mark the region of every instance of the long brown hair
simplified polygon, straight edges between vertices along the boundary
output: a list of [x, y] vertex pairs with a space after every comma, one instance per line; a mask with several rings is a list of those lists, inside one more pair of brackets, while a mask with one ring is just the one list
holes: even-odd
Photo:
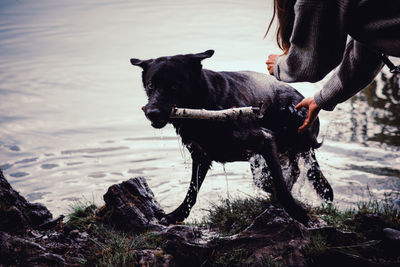
[[276, 39], [278, 45], [280, 49], [287, 53], [290, 47], [290, 37], [293, 29], [294, 19], [294, 5], [297, 0], [274, 0], [274, 10], [273, 15], [266, 32], [264, 37], [266, 37], [269, 32], [273, 22], [276, 16], [278, 17], [278, 25]]

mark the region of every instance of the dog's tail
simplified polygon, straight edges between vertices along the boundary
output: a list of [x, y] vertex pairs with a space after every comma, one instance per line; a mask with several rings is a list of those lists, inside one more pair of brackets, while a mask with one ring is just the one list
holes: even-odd
[[321, 142], [318, 142], [317, 140], [318, 134], [319, 136], [320, 124], [318, 117], [317, 119], [312, 126], [310, 130], [311, 131], [310, 134], [311, 139], [310, 142], [310, 147], [314, 148], [312, 149], [317, 149], [321, 147], [324, 141], [324, 137], [323, 137]]
[[324, 141], [323, 139], [321, 142], [318, 142], [316, 138], [313, 138], [311, 141], [311, 142], [310, 146], [314, 149], [317, 149], [321, 147]]

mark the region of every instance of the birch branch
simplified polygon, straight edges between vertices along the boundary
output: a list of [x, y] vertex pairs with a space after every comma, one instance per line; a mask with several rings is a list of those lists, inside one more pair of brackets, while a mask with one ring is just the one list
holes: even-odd
[[191, 119], [210, 120], [225, 121], [232, 120], [236, 120], [240, 118], [249, 117], [257, 118], [261, 118], [264, 116], [260, 113], [261, 109], [260, 107], [243, 107], [233, 108], [221, 110], [214, 110], [196, 109], [180, 108], [174, 107], [171, 113], [170, 118], [181, 119]]

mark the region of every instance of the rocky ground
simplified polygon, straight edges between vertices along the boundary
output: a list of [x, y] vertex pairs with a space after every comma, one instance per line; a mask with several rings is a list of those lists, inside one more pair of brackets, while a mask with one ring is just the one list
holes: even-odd
[[281, 208], [265, 199], [228, 200], [211, 209], [208, 218], [196, 224], [190, 225], [181, 224], [166, 226], [161, 224], [160, 220], [165, 213], [155, 199], [144, 178], [138, 177], [110, 187], [104, 196], [105, 206], [98, 208], [92, 204], [77, 206], [74, 211], [65, 218], [61, 217], [53, 219], [51, 213], [42, 205], [29, 203], [11, 187], [0, 170], [0, 266], [341, 266], [400, 266], [400, 228], [399, 213], [387, 205], [376, 203], [367, 203], [358, 210], [343, 212], [338, 211], [334, 206], [328, 205], [310, 210], [313, 226], [308, 228], [293, 219]]

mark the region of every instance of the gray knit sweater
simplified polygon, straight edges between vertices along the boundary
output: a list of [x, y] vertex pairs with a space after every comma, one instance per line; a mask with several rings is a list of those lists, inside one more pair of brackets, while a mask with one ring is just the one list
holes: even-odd
[[[288, 54], [280, 57], [276, 61], [274, 67], [274, 74], [278, 80], [289, 82], [300, 82], [304, 81], [315, 82], [320, 80], [336, 67], [339, 66], [320, 92], [317, 92], [314, 97], [315, 101], [320, 108], [327, 110], [333, 110], [336, 105], [348, 99], [365, 87], [372, 81], [384, 65], [379, 54], [384, 53], [391, 56], [400, 57], [400, 0], [297, 0], [295, 7], [295, 18], [293, 30], [290, 40], [291, 46]], [[346, 43], [348, 34], [352, 38]]]

